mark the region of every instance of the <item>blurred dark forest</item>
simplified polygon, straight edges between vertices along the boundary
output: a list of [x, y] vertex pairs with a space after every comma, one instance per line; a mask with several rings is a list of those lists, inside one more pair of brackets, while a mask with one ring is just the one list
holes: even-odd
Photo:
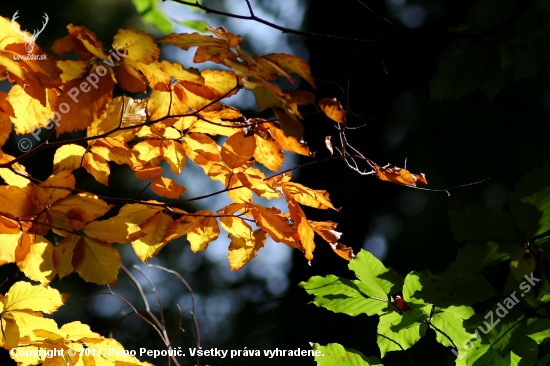
[[[335, 206], [343, 208], [338, 212], [307, 210], [308, 219], [338, 221], [343, 243], [357, 251], [365, 247], [404, 276], [412, 270], [431, 270], [433, 274], [442, 272], [453, 262], [461, 245], [452, 238], [448, 211], [471, 206], [506, 207], [508, 194], [522, 176], [549, 161], [550, 111], [549, 65], [524, 64], [535, 71], [521, 78], [510, 77], [492, 99], [475, 87], [459, 99], [431, 99], [429, 86], [442, 58], [462, 52], [465, 41], [481, 44], [501, 28], [500, 22], [469, 38], [446, 31], [463, 23], [474, 1], [442, 0], [392, 0], [288, 1], [306, 8], [301, 30], [363, 40], [283, 35], [292, 47], [303, 47], [318, 86], [317, 97], [349, 98], [349, 106], [357, 117], [349, 116], [349, 126], [364, 126], [347, 134], [352, 145], [380, 165], [406, 166], [413, 173], [425, 173], [431, 189], [442, 189], [485, 180], [481, 183], [444, 192], [430, 192], [382, 182], [369, 176], [360, 176], [338, 161], [299, 170], [297, 181], [309, 187], [327, 190]], [[314, 275], [334, 274], [353, 278], [345, 261], [335, 255], [328, 245], [318, 242], [311, 267], [300, 252], [293, 252], [279, 272], [261, 276], [250, 271], [240, 274], [230, 273], [227, 264], [221, 266], [203, 253], [192, 254], [184, 240], [168, 245], [154, 261], [184, 275], [198, 295], [197, 312], [203, 348], [238, 349], [310, 349], [309, 341], [323, 344], [335, 342], [379, 358], [375, 332], [378, 318], [362, 315], [354, 318], [316, 307], [298, 283]], [[130, 0], [1, 2], [0, 15], [10, 18], [19, 9], [24, 28], [38, 27], [45, 11], [51, 20], [37, 42], [45, 50], [66, 33], [66, 23], [85, 25], [108, 47], [118, 28], [136, 28], [162, 36], [144, 23]], [[129, 309], [108, 295], [81, 300], [93, 293], [107, 290], [85, 283], [74, 274], [62, 281], [56, 280], [51, 285], [73, 296], [55, 316], [60, 323], [77, 320], [88, 323], [94, 331], [117, 338], [127, 349], [163, 349], [159, 338], [145, 323], [134, 316], [117, 323]], [[178, 279], [147, 270], [162, 296], [167, 323], [177, 324], [176, 302], [184, 309], [184, 331], [174, 344], [186, 349], [195, 345], [194, 332], [188, 314], [190, 297]], [[455, 355], [435, 341], [435, 332], [408, 350], [416, 365], [454, 365]], [[306, 142], [319, 158], [330, 156], [323, 143], [326, 135], [337, 135], [332, 123], [320, 115], [309, 115], [304, 122]], [[314, 365], [313, 358], [240, 358], [234, 359], [202, 358], [201, 363], [215, 365]], [[87, 188], [100, 193], [124, 197], [138, 191], [125, 176], [129, 171], [113, 172], [108, 189], [89, 180]], [[28, 170], [41, 180], [50, 174], [53, 150], [24, 162]], [[143, 306], [132, 284], [121, 270], [115, 290], [143, 311]], [[14, 265], [0, 267], [1, 294], [23, 276]], [[385, 365], [402, 365], [408, 362], [404, 353], [391, 352], [382, 360]], [[233, 4], [244, 0], [216, 1], [202, 0], [205, 6], [230, 11]], [[213, 26], [224, 25], [233, 31], [226, 17], [204, 14], [205, 21]], [[477, 55], [489, 71], [502, 65], [482, 50]], [[136, 261], [130, 246], [120, 247], [127, 268]], [[6, 152], [18, 156], [17, 140], [14, 134], [6, 146]], [[522, 8], [522, 1], [492, 1], [497, 6]], [[458, 88], [472, 75], [449, 75]], [[249, 21], [231, 20], [245, 23], [253, 31], [267, 26]], [[5, 349], [0, 351], [0, 365], [10, 365]], [[262, 53], [281, 52], [274, 47], [262, 51], [262, 43], [252, 45]], [[263, 6], [271, 1], [251, 1], [252, 6]], [[266, 18], [277, 24], [277, 14], [267, 14]], [[147, 295], [154, 309], [155, 300], [150, 291]], [[190, 356], [181, 365], [194, 364]], [[550, 33], [542, 31], [541, 36], [550, 39]], [[299, 164], [311, 160], [300, 156]], [[498, 281], [498, 268], [491, 276]], [[533, 13], [532, 20], [536, 24], [538, 14]], [[164, 358], [155, 364], [167, 364]], [[0, 89], [8, 90], [4, 81]], [[280, 282], [269, 283], [271, 277]]]

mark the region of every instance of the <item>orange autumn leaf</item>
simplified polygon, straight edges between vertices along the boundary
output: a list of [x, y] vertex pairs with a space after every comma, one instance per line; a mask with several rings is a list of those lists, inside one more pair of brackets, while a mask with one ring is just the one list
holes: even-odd
[[343, 108], [339, 101], [335, 98], [324, 98], [319, 100], [318, 104], [321, 109], [325, 115], [334, 121], [340, 123], [346, 123], [346, 112]]
[[339, 211], [332, 204], [329, 199], [329, 196], [327, 192], [323, 190], [314, 190], [297, 183], [288, 182], [282, 185], [284, 191], [300, 204], [316, 208], [323, 209], [333, 209]]
[[408, 170], [397, 167], [389, 168], [381, 167], [375, 164], [376, 177], [383, 181], [387, 181], [404, 185], [409, 186], [415, 187], [418, 185], [427, 185], [428, 183], [424, 175], [425, 174], [411, 174]]
[[153, 179], [153, 181], [151, 185], [151, 189], [158, 195], [174, 199], [178, 199], [185, 191], [185, 188], [179, 185], [170, 179], [162, 176], [158, 176]]
[[233, 169], [241, 167], [253, 157], [256, 146], [255, 140], [252, 136], [246, 137], [243, 131], [241, 131], [229, 137], [222, 146], [220, 155], [222, 160], [228, 168]]

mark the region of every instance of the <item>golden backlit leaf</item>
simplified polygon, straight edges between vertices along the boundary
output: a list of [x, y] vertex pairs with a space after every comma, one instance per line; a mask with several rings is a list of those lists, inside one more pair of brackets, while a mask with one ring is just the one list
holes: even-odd
[[[315, 89], [315, 83], [311, 73], [309, 65], [303, 60], [299, 57], [288, 54], [276, 53], [272, 53], [262, 57], [274, 63], [286, 72], [298, 74], [299, 76], [305, 80]], [[292, 78], [288, 80], [292, 82]]]
[[20, 239], [23, 234], [18, 228], [16, 232], [7, 232], [4, 228], [0, 220], [0, 266], [6, 264], [15, 262], [15, 252], [18, 245]]
[[85, 223], [90, 222], [102, 216], [110, 210], [113, 206], [108, 204], [94, 195], [86, 193], [79, 193], [79, 194], [66, 197], [56, 202], [52, 207], [57, 210], [65, 214], [69, 219], [83, 223], [81, 227], [75, 230], [81, 230]]
[[139, 226], [164, 208], [156, 206], [149, 206], [142, 204], [126, 204], [119, 210], [118, 217], [126, 218], [130, 222]]
[[37, 201], [43, 206], [48, 206], [60, 199], [69, 195], [75, 187], [76, 182], [75, 178], [70, 171], [66, 170], [50, 176], [46, 181], [44, 181], [38, 185], [36, 191]]
[[211, 211], [203, 210], [194, 213], [191, 217], [195, 219], [196, 223], [195, 227], [187, 234], [187, 239], [191, 245], [191, 249], [194, 253], [200, 250], [206, 250], [210, 242], [216, 240], [220, 233], [219, 227], [216, 219]]
[[181, 142], [177, 141], [169, 140], [164, 140], [164, 148], [162, 152], [164, 158], [174, 173], [179, 174], [181, 173], [185, 165], [186, 159], [186, 155], [185, 150]]
[[[24, 176], [28, 175], [24, 166], [18, 163], [11, 163], [11, 168], [0, 168], [0, 176], [4, 181], [7, 185], [23, 188], [30, 184], [30, 180]], [[15, 159], [12, 155], [6, 154], [0, 150], [0, 164], [7, 164]]]
[[146, 220], [141, 226], [141, 230], [146, 235], [132, 242], [132, 246], [138, 258], [145, 263], [148, 259], [156, 256], [167, 243], [163, 239], [167, 230], [173, 223], [172, 217], [160, 212]]
[[231, 241], [228, 251], [228, 259], [231, 271], [240, 269], [247, 263], [257, 256], [258, 252], [265, 244], [267, 237], [267, 233], [261, 229], [252, 231], [248, 238], [230, 235]]
[[92, 152], [88, 152], [84, 157], [83, 162], [83, 166], [86, 170], [89, 173], [100, 183], [108, 186], [108, 180], [110, 173], [110, 169], [108, 164], [106, 160], [101, 156]]
[[50, 123], [50, 119], [54, 117], [53, 111], [50, 105], [43, 106], [40, 101], [30, 96], [18, 85], [14, 85], [8, 94], [9, 95], [8, 99], [13, 108], [15, 115], [12, 120], [15, 131], [19, 134], [26, 134], [32, 132], [38, 128], [45, 128]]
[[256, 141], [256, 148], [254, 152], [254, 159], [261, 164], [272, 171], [276, 171], [282, 166], [284, 159], [284, 154], [282, 150], [281, 145], [272, 138], [267, 136], [263, 137], [255, 133], [254, 137]]
[[159, 58], [160, 51], [152, 36], [146, 33], [131, 29], [127, 30], [119, 29], [113, 40], [113, 48], [120, 51], [126, 51], [126, 55], [123, 57], [133, 61], [148, 64], [154, 62]]
[[53, 244], [43, 237], [39, 236], [35, 236], [34, 241], [30, 246], [30, 251], [23, 260], [18, 262], [17, 264], [20, 270], [30, 279], [34, 281], [37, 281], [43, 284], [47, 284], [52, 281], [56, 274], [52, 257], [54, 249]]
[[163, 168], [162, 168], [158, 166], [153, 167], [149, 166], [147, 166], [143, 168], [134, 172], [134, 174], [138, 179], [147, 180], [151, 180], [160, 175], [164, 172]]
[[111, 245], [91, 238], [84, 237], [80, 239], [74, 249], [72, 264], [75, 270], [85, 281], [103, 285], [116, 283], [118, 273], [121, 263], [121, 259], [118, 250]]
[[339, 101], [335, 98], [324, 98], [319, 100], [318, 104], [321, 109], [325, 115], [334, 121], [340, 123], [346, 123], [346, 112], [343, 108]]
[[34, 215], [35, 213], [35, 207], [32, 198], [27, 190], [13, 186], [5, 186], [3, 184], [0, 188], [0, 213], [6, 214], [14, 218], [22, 218]]
[[109, 219], [101, 221], [96, 221], [89, 223], [83, 228], [83, 232], [89, 237], [109, 243], [113, 243], [113, 242], [126, 244], [141, 236], [140, 233], [140, 227], [133, 223], [129, 222], [129, 220], [120, 216], [116, 216]]
[[58, 173], [66, 170], [71, 172], [75, 169], [79, 168], [83, 162], [83, 157], [86, 151], [84, 147], [77, 145], [71, 144], [60, 146], [56, 151], [53, 159], [54, 167], [54, 173]]
[[274, 125], [270, 123], [265, 125], [268, 127], [272, 137], [280, 144], [283, 149], [297, 153], [301, 155], [307, 156], [311, 156], [312, 154], [306, 144], [303, 142], [298, 141], [295, 137], [290, 136], [286, 136], [282, 130], [278, 128]]
[[86, 74], [87, 69], [87, 65], [85, 61], [79, 60], [73, 61], [75, 60], [57, 60], [57, 66], [61, 69], [62, 73], [60, 77], [63, 83], [65, 83], [76, 78], [80, 78]]
[[4, 306], [4, 311], [29, 310], [38, 311], [50, 314], [56, 311], [64, 302], [63, 296], [55, 289], [39, 285], [32, 285], [28, 282], [20, 281], [13, 284], [12, 286], [1, 300]]
[[283, 184], [283, 190], [291, 196], [295, 200], [300, 204], [316, 208], [323, 209], [334, 209], [336, 210], [330, 201], [329, 196], [327, 192], [323, 190], [314, 190], [304, 186], [298, 183], [289, 182]]
[[221, 153], [221, 158], [225, 165], [231, 169], [239, 168], [247, 162], [253, 157], [256, 147], [256, 142], [253, 136], [246, 137], [243, 131], [241, 131], [229, 137], [222, 146]]

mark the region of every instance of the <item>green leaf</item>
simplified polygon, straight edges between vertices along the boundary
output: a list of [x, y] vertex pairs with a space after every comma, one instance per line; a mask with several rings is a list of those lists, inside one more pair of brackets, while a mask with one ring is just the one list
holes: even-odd
[[204, 21], [192, 20], [185, 20], [187, 21], [178, 20], [177, 22], [180, 24], [185, 26], [202, 33], [206, 32], [209, 25], [205, 22]]
[[515, 230], [515, 225], [511, 217], [505, 211], [500, 208], [487, 209], [482, 207], [474, 207], [461, 210], [455, 210], [450, 212], [451, 227], [456, 240], [460, 241], [469, 240], [467, 241], [489, 240], [512, 241], [516, 239]]
[[383, 313], [388, 305], [387, 297], [376, 299], [368, 298], [365, 293], [368, 289], [365, 285], [358, 281], [353, 281], [339, 278], [333, 274], [325, 277], [313, 276], [306, 282], [302, 282], [298, 285], [305, 289], [308, 294], [316, 296], [313, 303], [319, 307], [323, 307], [337, 313], [343, 313], [353, 316], [365, 313], [370, 316]]
[[420, 309], [413, 309], [406, 312], [402, 315], [396, 312], [392, 312], [381, 316], [378, 326], [378, 330], [379, 335], [377, 338], [378, 345], [383, 358], [387, 352], [396, 350], [407, 349], [411, 347], [425, 334], [426, 324], [421, 321], [426, 317], [424, 312]]
[[[475, 337], [475, 335], [466, 331], [463, 324], [463, 318], [457, 317], [453, 311], [448, 311], [445, 310], [436, 312], [431, 321], [431, 323], [440, 331], [436, 331], [436, 340], [445, 346], [450, 347], [456, 345], [459, 347], [465, 342]], [[463, 308], [459, 310], [454, 309], [462, 316], [467, 316], [467, 314]], [[454, 344], [450, 342], [449, 337], [454, 343]], [[473, 316], [473, 309], [470, 308]]]
[[533, 320], [527, 327], [526, 331], [526, 335], [532, 339], [539, 344], [546, 339], [550, 337], [550, 319], [542, 319], [538, 318]]
[[450, 265], [448, 271], [452, 271], [470, 273], [475, 273], [486, 266], [493, 266], [510, 259], [511, 255], [520, 248], [517, 243], [509, 242], [503, 242], [499, 243], [490, 241], [483, 245], [476, 245], [468, 244], [461, 248], [458, 252], [456, 261]]
[[366, 294], [372, 297], [383, 298], [381, 299], [387, 298], [389, 294], [399, 291], [403, 285], [403, 277], [398, 273], [395, 270], [386, 268], [380, 261], [369, 252], [363, 249], [348, 265], [349, 269], [355, 272], [356, 276], [366, 285], [367, 289]]
[[430, 86], [431, 98], [438, 100], [447, 98], [450, 99], [458, 99], [475, 91], [485, 82], [484, 89], [489, 90], [495, 89], [489, 84], [496, 78], [490, 74], [495, 72], [494, 67], [500, 63], [500, 56], [497, 48], [486, 43], [480, 44], [466, 41], [462, 43], [463, 49], [460, 54], [447, 57], [441, 60], [437, 71], [433, 76], [430, 82]]
[[160, 31], [163, 35], [167, 35], [171, 33], [173, 29], [173, 25], [163, 12], [158, 9], [153, 9], [145, 13], [142, 17], [143, 21], [152, 25]]
[[489, 29], [505, 21], [512, 16], [517, 10], [517, 5], [520, 0], [503, 0], [499, 1], [489, 0], [476, 0], [470, 8], [466, 19], [462, 25], [452, 31], [457, 32], [480, 33]]
[[[458, 274], [453, 272], [449, 272], [436, 276], [432, 275], [429, 271], [416, 272], [412, 271], [407, 277], [411, 276], [410, 280], [410, 284], [407, 288], [407, 296], [413, 301], [423, 302], [436, 305], [438, 307], [458, 306], [461, 305], [469, 306], [486, 299], [495, 295], [493, 287], [489, 284], [485, 278], [479, 275], [469, 274]], [[420, 285], [421, 290], [418, 289]]]
[[158, 8], [160, 3], [159, 0], [132, 0], [132, 1], [138, 12], [141, 16], [144, 22], [152, 25], [159, 30], [162, 34], [167, 35], [172, 32], [173, 26], [168, 17]]
[[540, 169], [534, 170], [529, 173], [516, 185], [515, 189], [510, 196], [510, 205], [515, 221], [528, 240], [532, 239], [533, 237], [544, 233], [550, 230], [550, 166], [546, 164]]
[[376, 357], [366, 357], [360, 352], [353, 349], [347, 349], [336, 343], [332, 343], [322, 346], [315, 343], [313, 347], [314, 351], [322, 351], [321, 355], [315, 357], [318, 366], [342, 366], [346, 365], [353, 366], [384, 366]]

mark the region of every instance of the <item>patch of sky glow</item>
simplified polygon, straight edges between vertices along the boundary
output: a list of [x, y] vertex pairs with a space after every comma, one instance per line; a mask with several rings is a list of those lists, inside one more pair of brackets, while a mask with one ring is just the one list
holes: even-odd
[[419, 28], [425, 24], [428, 15], [426, 10], [422, 6], [415, 4], [408, 4], [406, 0], [386, 0], [386, 5], [388, 9], [388, 12], [392, 18], [398, 19], [405, 27], [415, 29]]
[[390, 214], [379, 216], [373, 219], [370, 225], [370, 231], [366, 236], [363, 243], [363, 248], [367, 250], [380, 260], [383, 260], [387, 255], [389, 247], [388, 241], [398, 236], [403, 227], [403, 221], [398, 215]]
[[509, 192], [507, 188], [503, 184], [496, 182], [490, 184], [484, 189], [483, 194], [483, 199], [485, 207], [489, 208], [500, 207], [504, 206], [508, 199]]
[[399, 200], [399, 207], [402, 213], [408, 216], [414, 216], [419, 214], [423, 212], [427, 204], [426, 193], [416, 190], [410, 189], [403, 192]]
[[374, 256], [382, 261], [386, 257], [388, 250], [388, 244], [386, 239], [384, 235], [373, 234], [375, 235], [370, 235], [366, 237], [363, 244], [363, 248], [368, 251]]

